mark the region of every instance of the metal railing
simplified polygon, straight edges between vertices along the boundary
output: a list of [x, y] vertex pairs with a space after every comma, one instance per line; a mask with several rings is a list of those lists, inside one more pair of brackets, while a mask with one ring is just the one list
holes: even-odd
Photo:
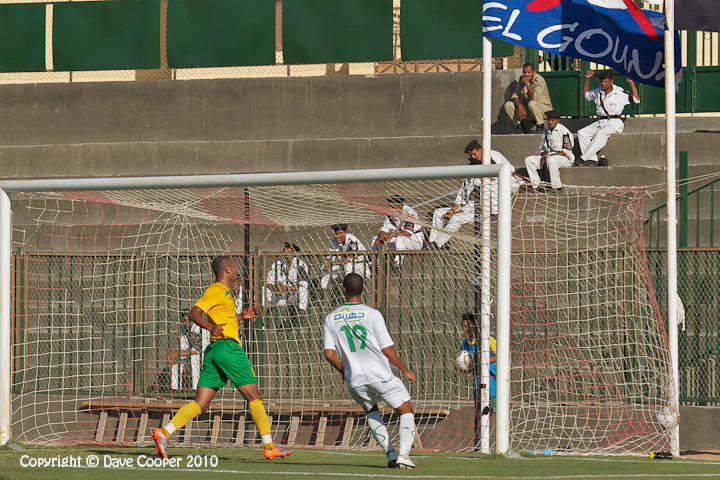
[[[720, 188], [720, 178], [689, 191], [687, 182], [688, 174], [688, 161], [687, 152], [680, 152], [679, 195], [676, 201], [679, 203], [679, 247], [689, 247], [689, 233], [694, 233], [694, 247], [714, 247], [716, 238], [715, 231], [715, 190]], [[667, 203], [649, 211], [646, 222], [648, 239], [648, 246], [652, 248], [659, 248], [664, 237], [663, 232], [664, 220], [661, 215], [667, 210]], [[693, 209], [693, 215], [689, 214], [691, 205]]]
[[[678, 345], [680, 381], [679, 388], [680, 400], [683, 404], [720, 406], [720, 286], [716, 280], [720, 277], [720, 248], [680, 248], [678, 252], [678, 294], [683, 303], [684, 321], [679, 327]], [[660, 309], [662, 318], [667, 318], [667, 250], [651, 248], [647, 253], [649, 271]]]

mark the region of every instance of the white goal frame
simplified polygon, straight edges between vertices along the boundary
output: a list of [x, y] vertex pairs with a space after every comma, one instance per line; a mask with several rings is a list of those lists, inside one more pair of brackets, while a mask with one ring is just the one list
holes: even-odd
[[[5, 445], [11, 438], [11, 373], [12, 364], [10, 344], [11, 332], [11, 288], [12, 208], [8, 192], [116, 190], [244, 186], [272, 186], [296, 184], [323, 184], [481, 177], [498, 177], [497, 285], [496, 300], [497, 340], [496, 410], [496, 453], [505, 454], [509, 450], [510, 348], [510, 301], [511, 231], [511, 168], [507, 165], [472, 165], [468, 166], [452, 166], [276, 173], [141, 177], [13, 180], [0, 181], [0, 446]], [[484, 292], [490, 290], [490, 275], [488, 271], [482, 276]], [[483, 233], [489, 232], [489, 212], [483, 212]], [[489, 200], [489, 191], [482, 194]], [[488, 208], [488, 201], [483, 203], [484, 208]]]

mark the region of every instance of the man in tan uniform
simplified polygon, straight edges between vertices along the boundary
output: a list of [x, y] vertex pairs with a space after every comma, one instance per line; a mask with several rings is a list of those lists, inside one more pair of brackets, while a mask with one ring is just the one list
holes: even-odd
[[543, 77], [536, 73], [533, 63], [525, 63], [523, 66], [523, 74], [518, 81], [510, 100], [504, 104], [505, 111], [519, 132], [523, 129], [522, 124], [523, 120], [527, 120], [532, 123], [531, 132], [542, 132], [544, 128], [544, 114], [553, 108], [546, 83]]

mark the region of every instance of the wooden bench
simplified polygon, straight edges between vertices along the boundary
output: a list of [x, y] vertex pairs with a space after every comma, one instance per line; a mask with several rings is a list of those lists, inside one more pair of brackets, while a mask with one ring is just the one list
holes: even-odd
[[[143, 444], [150, 444], [150, 437], [147, 433], [150, 413], [162, 414], [162, 425], [166, 424], [170, 418], [170, 413], [182, 407], [188, 401], [160, 401], [148, 398], [134, 398], [120, 399], [115, 398], [84, 401], [82, 406], [92, 413], [99, 413], [94, 438], [95, 442], [126, 444], [130, 443]], [[325, 438], [329, 417], [340, 416], [340, 447], [349, 447], [354, 427], [365, 429], [364, 412], [358, 405], [347, 402], [331, 404], [325, 403], [300, 402], [296, 404], [283, 404], [268, 402], [264, 404], [272, 425], [273, 417], [287, 417], [287, 446], [298, 446], [297, 439], [302, 417], [310, 417], [317, 418], [317, 428], [314, 443], [302, 445], [308, 447], [326, 447]], [[211, 423], [209, 435], [211, 445], [217, 444], [223, 414], [240, 414], [234, 427], [233, 444], [238, 445], [244, 444], [246, 433], [246, 402], [215, 402], [210, 406]], [[447, 407], [427, 405], [414, 405], [416, 423], [420, 425], [429, 421], [445, 418], [451, 411]], [[127, 419], [131, 413], [139, 420], [137, 431], [133, 442], [132, 435], [128, 436]], [[115, 412], [119, 417], [117, 431], [108, 431], [108, 415]], [[193, 420], [184, 427], [183, 444], [189, 444], [193, 425]], [[381, 403], [380, 412], [388, 415], [393, 411]], [[415, 438], [415, 447], [422, 448], [419, 433]], [[374, 439], [370, 435], [368, 447], [372, 448], [376, 446]]]

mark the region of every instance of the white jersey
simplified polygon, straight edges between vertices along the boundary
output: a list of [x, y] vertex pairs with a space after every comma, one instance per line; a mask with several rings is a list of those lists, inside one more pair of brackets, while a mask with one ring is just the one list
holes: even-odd
[[380, 231], [387, 233], [398, 231], [406, 231], [410, 233], [414, 233], [419, 232], [423, 227], [417, 223], [419, 217], [414, 209], [407, 205], [403, 205], [402, 214], [403, 212], [403, 219], [391, 215], [387, 215], [381, 228]]
[[604, 90], [600, 87], [596, 88], [585, 93], [584, 97], [588, 101], [596, 103], [596, 112], [599, 117], [604, 117], [621, 115], [626, 105], [633, 104], [639, 104], [641, 101], [630, 92], [625, 91], [622, 87], [613, 84], [613, 88], [609, 94], [605, 94]]
[[[458, 192], [454, 203], [461, 207], [469, 205], [473, 208], [475, 202], [472, 194], [476, 186], [480, 187], [482, 184], [482, 178], [465, 178]], [[508, 164], [514, 173], [514, 168], [505, 156], [497, 151], [491, 150], [490, 153], [490, 157], [491, 163], [498, 164]], [[491, 178], [491, 188], [494, 192], [495, 204], [497, 204], [497, 181], [495, 178]], [[496, 205], [494, 210], [497, 210]]]
[[545, 128], [541, 136], [541, 141], [540, 152], [550, 154], [561, 152], [565, 153], [568, 158], [570, 158], [572, 154], [572, 148], [574, 144], [573, 134], [562, 124], [558, 123], [553, 130]]
[[381, 350], [394, 344], [385, 324], [384, 318], [379, 311], [361, 303], [345, 303], [326, 316], [324, 323], [324, 349], [338, 350], [344, 369], [344, 378], [348, 385], [352, 387], [386, 381], [394, 377], [388, 360]]

